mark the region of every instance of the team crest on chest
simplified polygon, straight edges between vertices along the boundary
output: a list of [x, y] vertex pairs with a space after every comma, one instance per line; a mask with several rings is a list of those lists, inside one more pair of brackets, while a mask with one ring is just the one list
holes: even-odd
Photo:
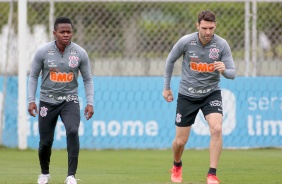
[[215, 48], [211, 48], [210, 51], [209, 58], [213, 59], [217, 59], [219, 56], [219, 49]]
[[78, 62], [79, 58], [75, 56], [70, 56], [69, 58], [70, 62], [69, 60], [69, 66], [73, 68], [77, 67], [78, 66]]

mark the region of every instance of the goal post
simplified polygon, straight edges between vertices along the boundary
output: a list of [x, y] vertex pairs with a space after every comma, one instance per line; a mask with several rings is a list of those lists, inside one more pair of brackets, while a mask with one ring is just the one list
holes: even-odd
[[26, 55], [26, 45], [27, 39], [26, 41], [27, 19], [27, 0], [19, 0], [18, 3], [18, 30], [19, 28], [18, 37], [18, 90], [18, 142], [18, 148], [21, 149], [26, 149], [27, 147], [27, 135], [26, 137], [27, 129], [27, 96], [27, 73], [26, 66], [25, 62], [27, 58]]

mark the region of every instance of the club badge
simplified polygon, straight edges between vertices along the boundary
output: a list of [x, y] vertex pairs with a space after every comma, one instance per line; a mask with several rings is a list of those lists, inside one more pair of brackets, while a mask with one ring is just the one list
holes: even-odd
[[210, 51], [209, 58], [213, 59], [217, 59], [219, 56], [219, 49], [215, 48], [211, 48]]
[[176, 118], [176, 122], [179, 123], [181, 122], [181, 117], [183, 116], [179, 113], [177, 113]]
[[45, 117], [47, 114], [48, 108], [44, 107], [41, 107], [40, 114], [41, 117]]
[[73, 68], [77, 67], [78, 66], [78, 62], [79, 58], [75, 56], [70, 56], [69, 58], [70, 62], [69, 60], [69, 66]]

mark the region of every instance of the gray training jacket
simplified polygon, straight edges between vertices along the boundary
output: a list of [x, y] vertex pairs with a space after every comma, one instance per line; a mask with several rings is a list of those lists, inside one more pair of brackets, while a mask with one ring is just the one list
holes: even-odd
[[87, 104], [92, 105], [93, 107], [94, 93], [94, 86], [92, 77], [90, 64], [87, 52], [83, 48], [73, 42], [65, 48], [64, 54], [60, 53], [54, 41], [52, 41], [38, 48], [35, 54], [34, 58], [32, 62], [32, 67], [30, 73], [28, 85], [28, 102], [35, 102], [36, 91], [38, 83], [38, 78], [41, 71], [42, 73], [42, 77], [40, 95], [40, 100], [45, 102], [54, 104], [58, 104], [65, 100], [76, 100], [78, 95], [78, 83], [77, 79], [79, 75], [79, 70], [83, 78], [84, 85], [86, 96]]
[[236, 71], [234, 63], [232, 56], [230, 47], [226, 40], [214, 34], [213, 38], [206, 46], [202, 46], [198, 36], [198, 32], [196, 32], [191, 34], [183, 36], [173, 47], [167, 58], [165, 67], [164, 84], [164, 89], [170, 89], [170, 84], [173, 70], [175, 62], [183, 55], [182, 72], [180, 84], [179, 89], [179, 93], [193, 98], [200, 98], [204, 97], [213, 92], [220, 89], [219, 85], [220, 79], [220, 73], [214, 69], [214, 61], [220, 61], [224, 62], [225, 66], [225, 71], [222, 75], [226, 78], [230, 79], [234, 79], [236, 75]]

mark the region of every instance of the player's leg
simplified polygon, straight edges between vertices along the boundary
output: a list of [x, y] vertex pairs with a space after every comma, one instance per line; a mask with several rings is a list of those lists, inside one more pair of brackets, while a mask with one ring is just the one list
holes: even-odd
[[44, 102], [40, 102], [39, 107], [38, 123], [39, 129], [40, 140], [39, 145], [38, 153], [41, 169], [41, 173], [44, 174], [49, 174], [49, 168], [51, 153], [52, 145], [53, 143], [54, 133], [59, 113], [56, 106]]
[[194, 122], [199, 109], [199, 104], [194, 102], [189, 99], [189, 97], [179, 94], [178, 95], [177, 105], [176, 116], [175, 124], [176, 126], [176, 134], [172, 144], [173, 156], [174, 158], [173, 167], [171, 170], [171, 181], [174, 182], [182, 182], [182, 163], [181, 158], [190, 134], [191, 128], [191, 126]]
[[200, 103], [190, 100], [192, 99], [182, 94], [178, 94], [175, 123], [176, 127], [176, 133], [175, 138], [172, 144], [172, 148], [174, 153], [174, 161], [178, 163], [181, 161], [181, 157], [184, 150], [190, 134], [191, 127], [195, 120], [195, 119], [200, 107]]
[[188, 140], [190, 134], [191, 126], [185, 127], [180, 127], [176, 126], [176, 133], [174, 141], [173, 139], [172, 147], [174, 159], [174, 162], [179, 163], [181, 162], [181, 157], [185, 148], [185, 146]]
[[176, 126], [176, 135], [174, 141], [173, 139], [172, 148], [174, 161], [173, 163], [173, 167], [171, 170], [171, 181], [174, 182], [182, 182], [182, 163], [181, 158], [186, 144], [188, 140], [191, 128], [191, 126], [185, 127], [180, 127]]
[[210, 136], [211, 134], [210, 143], [210, 168], [217, 168], [222, 148], [222, 114], [218, 113], [212, 113], [208, 115], [207, 114], [206, 119], [210, 128]]
[[222, 148], [222, 114], [218, 113], [212, 113], [206, 116], [206, 121], [207, 119], [210, 128], [210, 132], [211, 136], [210, 141], [210, 150], [209, 148], [210, 156], [210, 167], [208, 171], [207, 180], [207, 184], [219, 184], [219, 180], [216, 175], [216, 173], [220, 156]]
[[43, 102], [40, 102], [39, 107], [38, 123], [39, 129], [40, 140], [39, 143], [38, 153], [40, 164], [41, 170], [41, 174], [39, 175], [37, 183], [40, 184], [44, 184], [49, 182], [50, 178], [49, 169], [51, 153], [54, 135], [54, 133], [57, 121], [59, 112], [59, 106], [54, 105]]
[[68, 160], [68, 176], [75, 176], [78, 164], [79, 146], [79, 139], [78, 132], [80, 121], [80, 109], [79, 105], [80, 104], [75, 101], [68, 101], [70, 102], [65, 102], [60, 115], [65, 127], [66, 131], [67, 142]]
[[209, 125], [210, 133], [211, 137], [210, 138], [210, 167], [208, 171], [207, 182], [209, 184], [219, 184], [219, 181], [217, 177], [216, 178], [216, 173], [220, 156], [222, 148], [222, 119], [223, 121], [222, 113], [223, 115], [222, 106], [222, 102], [221, 91], [219, 90], [214, 92], [207, 97], [205, 98], [202, 109], [204, 115]]

